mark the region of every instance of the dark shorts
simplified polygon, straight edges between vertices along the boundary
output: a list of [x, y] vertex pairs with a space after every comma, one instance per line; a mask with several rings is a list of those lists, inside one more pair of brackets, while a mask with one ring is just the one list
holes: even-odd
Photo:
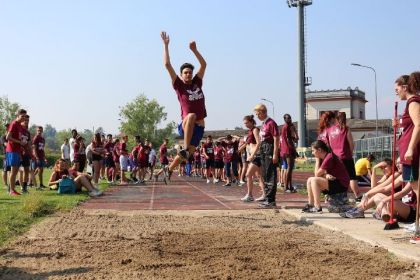
[[201, 168], [201, 161], [194, 161], [194, 166], [196, 169]]
[[261, 158], [258, 156], [254, 158], [251, 162], [253, 164], [257, 166], [257, 167], [261, 167]]
[[3, 163], [3, 171], [6, 172], [11, 171], [11, 167], [7, 165], [6, 160], [6, 158], [4, 158]]
[[23, 156], [22, 155], [21, 166], [24, 167], [29, 167], [31, 164], [30, 165], [31, 161], [31, 157], [27, 155]]
[[92, 152], [92, 161], [100, 161], [104, 158], [100, 155], [94, 154]]
[[348, 174], [350, 178], [350, 180], [357, 180], [357, 178], [355, 170], [355, 165], [353, 159], [342, 159], [343, 164], [344, 164]]
[[105, 167], [109, 168], [114, 167], [115, 167], [115, 164], [112, 158], [106, 157], [105, 160]]
[[[199, 144], [204, 134], [204, 127], [203, 127], [196, 124], [195, 125], [193, 129], [193, 134], [190, 143], [190, 145], [197, 147]], [[184, 132], [182, 126], [182, 121], [178, 126], [178, 132], [181, 137], [185, 136], [184, 135]]]
[[32, 169], [34, 170], [38, 168], [44, 168], [45, 166], [45, 161], [43, 160], [33, 160], [32, 163]]
[[214, 159], [209, 159], [211, 158], [207, 159], [206, 160], [206, 168], [214, 168]]
[[415, 208], [410, 206], [410, 210], [409, 214], [407, 218], [404, 218], [400, 217], [397, 213], [397, 220], [400, 222], [408, 223], [412, 223], [415, 222], [416, 216], [416, 210]]
[[343, 193], [347, 192], [347, 188], [341, 185], [341, 183], [337, 180], [328, 180], [328, 190], [323, 190], [322, 193], [332, 195], [340, 193]]
[[402, 175], [404, 183], [405, 182], [413, 182], [418, 180], [419, 174], [419, 168], [413, 165], [409, 165], [403, 164], [403, 170]]
[[215, 160], [214, 165], [215, 168], [218, 169], [222, 169], [224, 168], [224, 164], [222, 160]]
[[168, 159], [166, 157], [161, 159], [160, 160], [161, 165], [168, 165], [169, 163]]
[[141, 168], [145, 168], [149, 167], [149, 162], [146, 160], [142, 160], [138, 162], [138, 167]]

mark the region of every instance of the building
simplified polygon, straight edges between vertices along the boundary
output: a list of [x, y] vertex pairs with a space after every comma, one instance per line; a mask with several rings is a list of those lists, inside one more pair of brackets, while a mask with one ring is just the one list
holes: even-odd
[[353, 89], [349, 87], [346, 89], [331, 90], [309, 91], [306, 92], [306, 120], [318, 120], [324, 111], [345, 112], [348, 119], [357, 119], [364, 120], [366, 116], [365, 111], [365, 103], [368, 102], [365, 98], [365, 92], [357, 88]]

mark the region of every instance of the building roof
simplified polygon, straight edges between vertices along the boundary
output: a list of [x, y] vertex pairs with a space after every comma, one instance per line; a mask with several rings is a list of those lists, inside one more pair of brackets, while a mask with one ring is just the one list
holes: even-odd
[[335, 98], [340, 99], [344, 98], [359, 99], [365, 102], [368, 102], [365, 98], [365, 92], [356, 87], [353, 90], [350, 86], [346, 89], [320, 90], [311, 91], [311, 90], [306, 91], [306, 95], [305, 96], [307, 101], [312, 101], [328, 99], [330, 100]]

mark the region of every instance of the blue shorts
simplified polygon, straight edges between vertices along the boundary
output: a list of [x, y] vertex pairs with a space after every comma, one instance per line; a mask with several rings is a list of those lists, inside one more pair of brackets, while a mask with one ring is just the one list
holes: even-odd
[[[193, 134], [190, 143], [191, 146], [197, 147], [199, 144], [204, 134], [204, 127], [199, 125], [195, 124], [193, 131]], [[184, 131], [182, 127], [182, 121], [178, 126], [178, 132], [181, 137], [185, 136], [184, 135]], [[188, 149], [188, 147], [184, 147], [187, 149]]]
[[418, 180], [419, 175], [419, 171], [418, 167], [411, 165], [409, 165], [403, 164], [403, 173], [402, 171], [403, 181], [406, 182], [413, 182]]
[[286, 158], [284, 158], [283, 157], [282, 162], [281, 168], [284, 169], [288, 169], [288, 166]]
[[21, 157], [20, 153], [14, 152], [6, 152], [6, 166], [15, 167], [19, 167], [21, 162]]

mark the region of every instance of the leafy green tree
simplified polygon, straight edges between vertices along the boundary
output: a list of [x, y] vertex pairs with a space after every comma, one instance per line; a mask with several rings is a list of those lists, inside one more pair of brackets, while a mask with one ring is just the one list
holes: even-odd
[[1, 122], [0, 127], [0, 131], [1, 135], [5, 133], [5, 124], [9, 123], [16, 118], [16, 113], [20, 106], [18, 103], [10, 102], [7, 96], [2, 96], [4, 97], [0, 97], [0, 118]]
[[167, 119], [167, 113], [164, 112], [164, 107], [159, 105], [155, 99], [149, 100], [143, 93], [135, 98], [132, 102], [127, 103], [121, 110], [119, 114], [121, 122], [121, 131], [130, 136], [140, 135], [142, 139], [148, 138], [152, 142], [155, 147], [161, 144], [164, 138], [170, 138], [176, 126], [175, 122], [171, 122], [161, 129], [156, 128], [159, 124]]

